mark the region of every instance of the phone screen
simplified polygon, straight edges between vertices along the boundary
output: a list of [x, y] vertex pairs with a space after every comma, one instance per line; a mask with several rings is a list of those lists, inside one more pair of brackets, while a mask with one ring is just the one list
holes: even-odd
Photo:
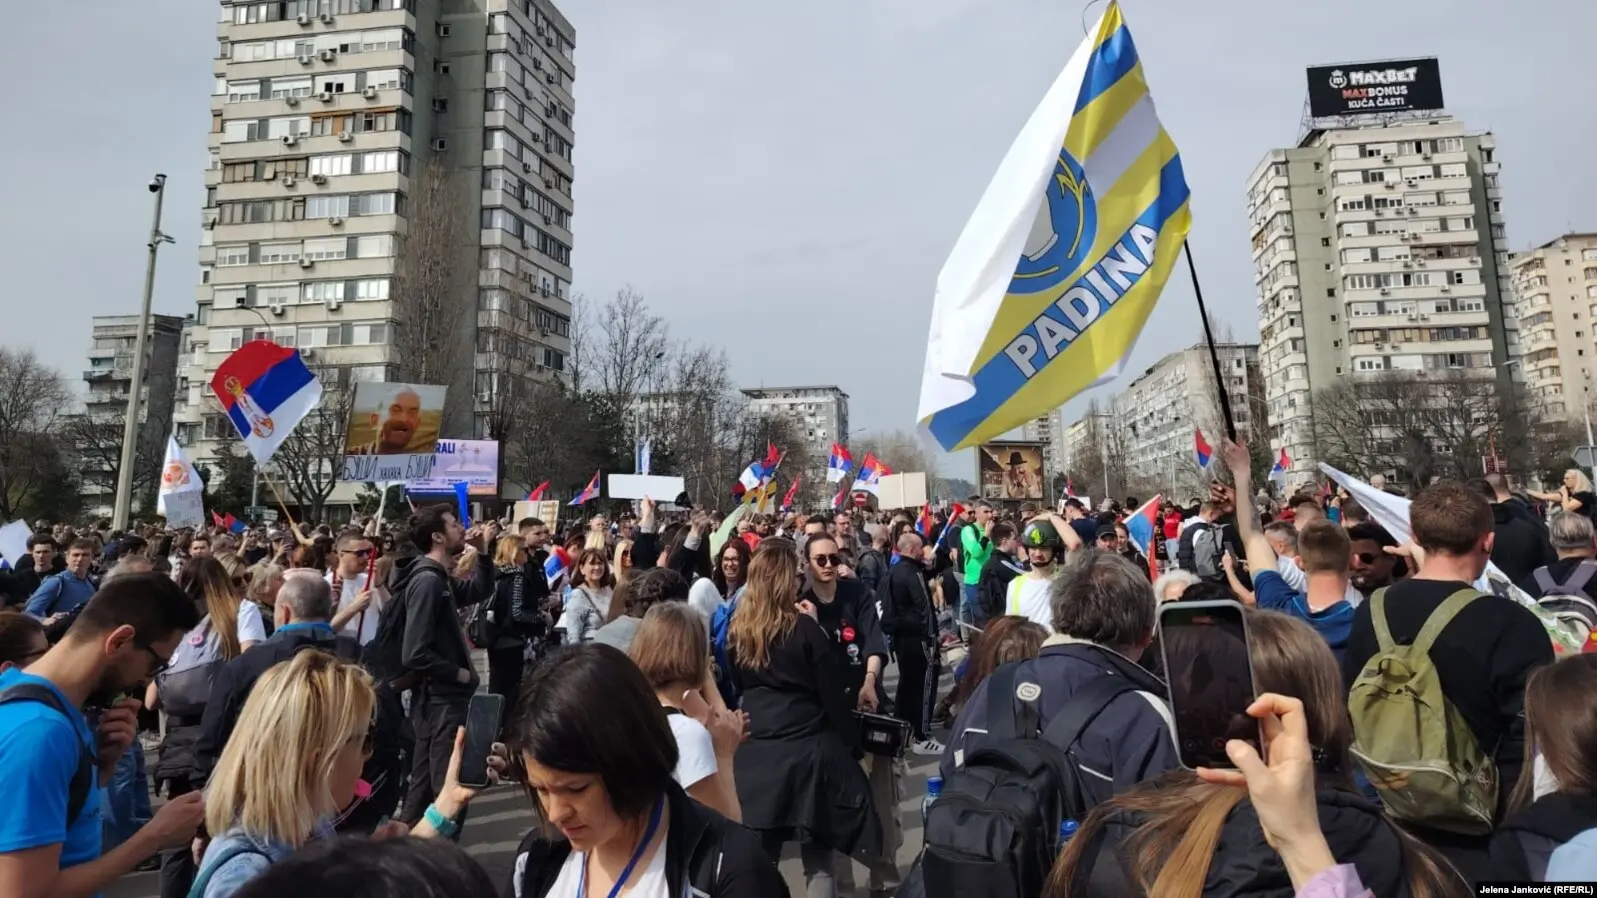
[[504, 702], [503, 696], [490, 693], [480, 693], [472, 696], [469, 706], [466, 724], [466, 738], [457, 780], [463, 785], [478, 788], [486, 787], [489, 783], [487, 762], [492, 745], [497, 738]]
[[1170, 689], [1170, 701], [1176, 724], [1176, 738], [1181, 760], [1185, 767], [1234, 767], [1224, 750], [1228, 739], [1241, 739], [1259, 748], [1258, 722], [1245, 713], [1256, 696], [1242, 605], [1229, 601], [1162, 604], [1159, 614], [1159, 638]]

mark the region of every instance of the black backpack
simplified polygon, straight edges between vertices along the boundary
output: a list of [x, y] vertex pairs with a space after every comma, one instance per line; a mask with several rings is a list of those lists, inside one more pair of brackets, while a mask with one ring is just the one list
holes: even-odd
[[408, 607], [403, 591], [392, 591], [390, 599], [384, 607], [377, 630], [372, 639], [362, 650], [362, 665], [382, 682], [389, 683], [396, 693], [407, 691], [420, 683], [420, 673], [406, 668], [403, 658], [403, 645]]
[[[66, 824], [68, 831], [80, 815], [96, 782], [97, 757], [88, 745], [80, 742], [80, 750], [76, 768], [69, 782]], [[21, 701], [35, 702], [48, 706], [64, 717], [70, 725], [79, 712], [64, 705], [57, 694], [50, 688], [38, 683], [17, 683], [0, 690], [0, 705]], [[127, 750], [134, 751], [142, 750], [136, 740]]]
[[1076, 691], [1045, 729], [1040, 727], [1040, 684], [1020, 678], [1020, 661], [1002, 666], [991, 675], [988, 694], [988, 735], [944, 784], [942, 792], [928, 810], [919, 872], [926, 898], [1036, 898], [1060, 850], [1059, 830], [1064, 820], [1080, 820], [1094, 804], [1093, 793], [1069, 752], [1085, 730], [1116, 697], [1137, 690], [1136, 684], [1124, 676], [1104, 674]]

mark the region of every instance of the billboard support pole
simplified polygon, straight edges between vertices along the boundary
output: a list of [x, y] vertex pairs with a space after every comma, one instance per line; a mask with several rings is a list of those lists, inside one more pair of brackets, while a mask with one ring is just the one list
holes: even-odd
[[1215, 378], [1219, 404], [1228, 439], [1234, 443], [1237, 439], [1237, 433], [1233, 419], [1229, 396], [1224, 386], [1223, 374], [1209, 318], [1203, 298], [1189, 241], [1183, 241], [1183, 247], [1200, 317], [1202, 321], [1204, 334]]

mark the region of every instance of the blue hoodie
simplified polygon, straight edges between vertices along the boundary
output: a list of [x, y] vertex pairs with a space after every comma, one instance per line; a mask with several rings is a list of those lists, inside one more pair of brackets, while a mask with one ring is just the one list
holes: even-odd
[[69, 570], [53, 574], [44, 579], [26, 604], [25, 611], [31, 616], [42, 619], [57, 613], [69, 613], [77, 610], [88, 602], [96, 590], [93, 583]]
[[1565, 882], [1597, 882], [1597, 828], [1584, 831], [1553, 852], [1546, 873], [1545, 881], [1550, 883]]

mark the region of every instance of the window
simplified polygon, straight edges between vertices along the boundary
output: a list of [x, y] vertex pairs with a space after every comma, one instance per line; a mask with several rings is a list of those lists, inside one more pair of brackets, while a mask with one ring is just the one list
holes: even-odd
[[292, 304], [297, 301], [300, 290], [300, 285], [296, 283], [288, 284], [261, 284], [256, 289], [255, 306], [280, 306]]
[[1434, 143], [1435, 152], [1457, 152], [1463, 150], [1463, 138], [1451, 137], [1449, 138], [1439, 138]]
[[447, 98], [434, 98], [432, 102], [432, 108], [435, 113], [446, 113], [448, 110], [448, 102]]
[[303, 220], [305, 216], [305, 200], [297, 198], [275, 200], [228, 202], [220, 203], [218, 207], [218, 222], [222, 224], [237, 224]]
[[365, 235], [356, 239], [356, 248], [355, 257], [360, 258], [381, 258], [393, 256], [393, 236], [388, 234], [380, 235]]
[[349, 154], [312, 157], [309, 161], [310, 174], [314, 175], [333, 176], [347, 175], [351, 173], [351, 166], [352, 158]]
[[341, 237], [329, 238], [310, 239], [305, 241], [303, 247], [304, 258], [315, 260], [335, 260], [347, 258], [348, 238]]
[[303, 284], [303, 302], [310, 304], [322, 304], [332, 301], [342, 301], [345, 297], [346, 293], [343, 281], [316, 281]]
[[217, 246], [215, 263], [217, 267], [232, 267], [250, 264], [250, 249], [248, 245]]
[[310, 197], [306, 215], [310, 219], [323, 219], [335, 217], [349, 217], [349, 211], [350, 195], [317, 195]]
[[270, 83], [270, 97], [274, 99], [283, 99], [291, 96], [302, 98], [310, 96], [313, 90], [313, 83], [311, 77], [292, 79], [273, 79]]
[[232, 103], [258, 101], [261, 97], [261, 83], [257, 81], [245, 81], [243, 82], [233, 82], [228, 84], [227, 92], [228, 98], [227, 102]]
[[259, 263], [264, 264], [286, 264], [298, 262], [301, 256], [301, 245], [298, 241], [289, 243], [264, 243], [259, 245]]
[[390, 280], [386, 278], [355, 280], [355, 299], [360, 301], [369, 300], [387, 300], [389, 296]]
[[398, 89], [410, 90], [410, 84], [405, 72], [400, 69], [387, 69], [366, 72], [364, 76], [364, 87], [381, 90]]

